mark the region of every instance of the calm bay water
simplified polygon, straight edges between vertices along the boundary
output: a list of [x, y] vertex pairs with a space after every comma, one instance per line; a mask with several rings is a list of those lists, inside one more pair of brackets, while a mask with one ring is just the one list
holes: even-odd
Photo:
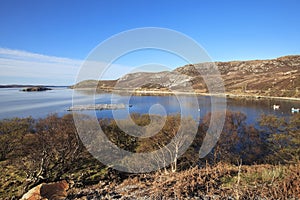
[[[20, 88], [0, 88], [0, 119], [16, 117], [24, 117], [31, 116], [34, 118], [40, 118], [56, 112], [60, 116], [71, 112], [66, 110], [72, 105], [72, 98], [73, 90], [62, 87], [57, 87], [52, 90], [40, 92], [22, 92]], [[177, 96], [131, 96], [129, 102], [132, 107], [128, 107], [124, 110], [119, 110], [113, 111], [108, 110], [96, 111], [97, 118], [111, 118], [115, 117], [120, 118], [126, 118], [127, 114], [126, 109], [131, 113], [140, 113], [142, 114], [149, 113], [150, 107], [155, 114], [175, 114], [180, 113], [181, 109], [197, 109], [201, 118], [210, 111], [210, 97], [200, 96], [198, 98], [198, 102], [200, 109], [190, 101], [190, 97], [184, 97], [184, 101], [185, 103], [180, 105], [176, 97]], [[272, 100], [245, 100], [227, 99], [227, 109], [244, 113], [247, 115], [247, 123], [251, 124], [255, 123], [258, 117], [262, 114], [272, 114], [280, 116], [288, 116], [292, 115], [291, 110], [292, 106], [296, 108], [300, 107], [300, 101]], [[124, 96], [107, 94], [97, 94], [95, 97], [95, 103], [127, 103], [128, 96]], [[76, 97], [84, 104], [86, 97], [91, 98], [90, 94], [85, 92], [75, 91]], [[280, 105], [280, 110], [273, 110], [274, 103]], [[85, 114], [93, 114], [95, 111], [84, 111]]]

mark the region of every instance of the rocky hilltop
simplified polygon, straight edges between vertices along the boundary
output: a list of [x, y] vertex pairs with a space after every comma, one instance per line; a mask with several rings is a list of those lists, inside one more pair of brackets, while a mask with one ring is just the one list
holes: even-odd
[[102, 91], [110, 91], [114, 89], [116, 91], [133, 90], [139, 93], [149, 91], [163, 92], [174, 91], [185, 91], [188, 87], [192, 87], [197, 93], [208, 93], [208, 89], [203, 77], [207, 80], [214, 80], [217, 74], [214, 71], [217, 67], [224, 82], [226, 93], [239, 96], [247, 95], [254, 96], [294, 97], [299, 98], [300, 96], [300, 55], [296, 55], [292, 56], [286, 56], [268, 60], [231, 61], [227, 62], [203, 63], [186, 65], [178, 68], [172, 71], [166, 71], [154, 73], [142, 72], [128, 74], [117, 80], [105, 81], [87, 81], [81, 82], [71, 87], [76, 89], [81, 88], [88, 88], [97, 84], [97, 90]]

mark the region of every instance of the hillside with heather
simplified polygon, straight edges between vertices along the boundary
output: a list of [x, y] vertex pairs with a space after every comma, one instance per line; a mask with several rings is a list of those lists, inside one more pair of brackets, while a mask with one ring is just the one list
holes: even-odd
[[[286, 56], [268, 60], [233, 61], [227, 62], [216, 62], [214, 63], [219, 71], [224, 82], [225, 90], [228, 95], [253, 96], [291, 97], [300, 98], [300, 55], [295, 55], [293, 56]], [[70, 87], [76, 89], [89, 88], [97, 86], [97, 91], [112, 91], [133, 90], [137, 92], [142, 91], [154, 91], [158, 92], [175, 91], [184, 91], [190, 84], [196, 93], [203, 94], [208, 93], [207, 85], [204, 81], [203, 77], [214, 78], [215, 74], [209, 71], [210, 67], [214, 67], [213, 63], [202, 63], [198, 64], [191, 64], [180, 67], [172, 71], [166, 71], [154, 73], [144, 72], [131, 73], [124, 76], [117, 80], [105, 81], [95, 81], [91, 80], [82, 82]]]

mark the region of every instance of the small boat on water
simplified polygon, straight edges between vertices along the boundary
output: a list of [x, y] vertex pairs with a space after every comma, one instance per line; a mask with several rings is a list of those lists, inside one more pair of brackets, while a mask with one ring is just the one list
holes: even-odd
[[298, 108], [291, 108], [291, 112], [294, 113], [299, 113], [300, 109]]

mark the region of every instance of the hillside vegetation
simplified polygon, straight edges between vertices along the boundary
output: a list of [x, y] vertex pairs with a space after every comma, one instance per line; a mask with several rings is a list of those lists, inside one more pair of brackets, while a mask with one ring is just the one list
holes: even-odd
[[[226, 121], [221, 135], [212, 151], [205, 158], [199, 158], [199, 149], [201, 145], [210, 121], [210, 114], [206, 115], [198, 126], [198, 130], [192, 144], [182, 156], [172, 161], [170, 165], [161, 166], [160, 170], [151, 173], [135, 174], [120, 172], [106, 166], [91, 156], [78, 137], [72, 115], [60, 117], [52, 115], [44, 119], [18, 118], [0, 121], [0, 165], [1, 169], [0, 178], [0, 199], [20, 198], [25, 192], [41, 183], [49, 183], [66, 179], [70, 186], [67, 195], [68, 199], [193, 199], [198, 198], [233, 199], [275, 199], [300, 198], [300, 157], [300, 114], [296, 114], [288, 119], [272, 116], [262, 116], [259, 120], [260, 127], [245, 124], [246, 114], [228, 111], [226, 115]], [[180, 126], [180, 116], [167, 116], [165, 125], [157, 134], [148, 138], [140, 138], [129, 135], [122, 131], [114, 120], [100, 120], [99, 123], [106, 136], [118, 147], [131, 152], [150, 152], [172, 142]], [[139, 126], [144, 126], [150, 123], [150, 115], [132, 114], [132, 118]], [[183, 121], [187, 127], [195, 122], [189, 118]], [[133, 129], [125, 119], [121, 122], [129, 130]], [[160, 121], [161, 116], [152, 116], [156, 121]], [[157, 159], [164, 159], [164, 154], [158, 154]], [[169, 151], [170, 155], [174, 157], [177, 151]], [[89, 118], [83, 118], [88, 123]]]
[[[237, 61], [223, 62], [214, 62], [218, 69], [224, 82], [225, 89], [227, 94], [237, 95], [256, 96], [294, 97], [299, 98], [300, 96], [300, 56], [297, 55], [293, 56], [288, 56], [280, 57], [276, 59], [264, 60]], [[98, 91], [112, 91], [119, 92], [129, 90], [133, 90], [140, 94], [143, 91], [155, 91], [159, 92], [178, 91], [187, 91], [188, 93], [187, 87], [191, 86], [196, 93], [208, 93], [207, 85], [204, 81], [203, 77], [214, 79], [215, 74], [211, 74], [210, 69], [214, 68], [213, 67], [212, 63], [202, 63], [198, 64], [190, 64], [176, 69], [172, 71], [166, 71], [154, 73], [144, 72], [139, 72], [126, 75], [117, 80], [105, 81], [83, 81], [71, 87], [78, 89], [96, 87]]]

